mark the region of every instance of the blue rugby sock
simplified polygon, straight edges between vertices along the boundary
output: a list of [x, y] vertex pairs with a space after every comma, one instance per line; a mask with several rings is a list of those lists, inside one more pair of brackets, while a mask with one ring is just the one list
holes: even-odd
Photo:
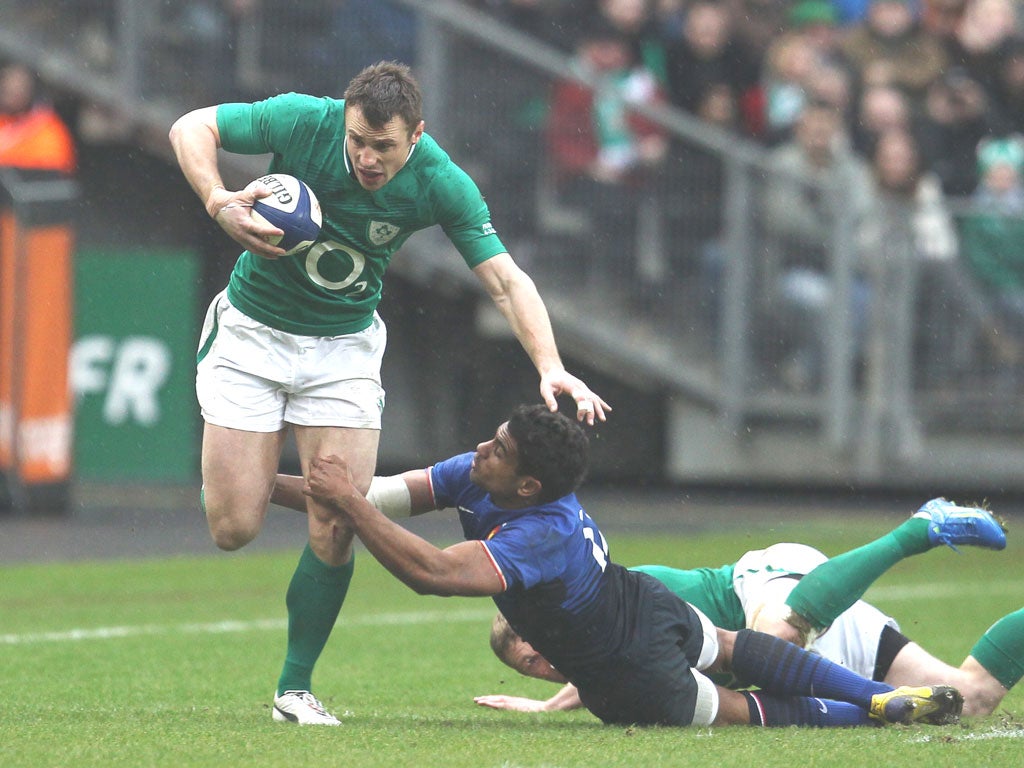
[[832, 700], [807, 697], [782, 697], [760, 691], [740, 691], [747, 699], [751, 725], [766, 727], [783, 727], [792, 725], [818, 727], [846, 727], [876, 724], [868, 715], [867, 711], [853, 704]]
[[868, 710], [873, 695], [893, 691], [892, 686], [864, 678], [818, 655], [770, 635], [745, 629], [737, 632], [732, 661], [732, 672], [743, 685], [755, 685], [767, 692], [787, 696], [804, 696], [823, 697], [853, 704]]

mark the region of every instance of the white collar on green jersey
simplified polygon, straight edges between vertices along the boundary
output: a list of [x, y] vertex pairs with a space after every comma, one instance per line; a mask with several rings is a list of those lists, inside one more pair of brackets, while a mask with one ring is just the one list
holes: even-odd
[[[343, 158], [346, 170], [351, 176], [354, 176], [354, 170], [351, 164], [347, 149], [347, 134], [343, 140]], [[412, 154], [415, 150], [418, 144], [418, 142], [412, 144], [406, 158], [405, 162], [407, 163]]]

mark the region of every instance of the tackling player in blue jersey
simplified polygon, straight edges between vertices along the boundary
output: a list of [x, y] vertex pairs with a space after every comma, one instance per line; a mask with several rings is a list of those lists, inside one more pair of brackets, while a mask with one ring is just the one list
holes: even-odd
[[[583, 705], [605, 722], [677, 725], [727, 724], [845, 726], [884, 722], [955, 723], [962, 705], [960, 694], [950, 686], [898, 688], [869, 680], [779, 638], [750, 630], [731, 632], [715, 628], [710, 620], [649, 575], [626, 569], [610, 560], [607, 542], [574, 495], [587, 467], [587, 436], [577, 423], [542, 406], [519, 406], [477, 450], [391, 478], [374, 478], [369, 500], [360, 493], [344, 460], [334, 455], [313, 459], [302, 492], [343, 515], [370, 552], [399, 579], [421, 594], [491, 596], [514, 629], [575, 685]], [[457, 508], [466, 540], [442, 550], [388, 519], [447, 507]], [[760, 686], [759, 692], [729, 690], [715, 685], [704, 673], [730, 672], [744, 684]], [[292, 507], [300, 478], [280, 478], [275, 500]]]
[[[387, 334], [377, 311], [383, 276], [392, 255], [416, 231], [439, 224], [508, 322], [539, 373], [541, 398], [554, 411], [558, 395], [572, 397], [580, 421], [604, 420], [609, 405], [565, 369], [556, 347], [547, 310], [531, 279], [511, 259], [490, 221], [490, 214], [477, 186], [424, 131], [419, 87], [406, 66], [387, 61], [364, 69], [347, 87], [344, 100], [287, 94], [250, 104], [233, 103], [198, 109], [176, 120], [169, 137], [183, 173], [210, 215], [244, 250], [233, 269], [227, 289], [210, 305], [199, 348], [196, 387], [205, 424], [202, 453], [203, 503], [213, 540], [224, 550], [237, 550], [259, 535], [288, 428], [293, 430], [304, 474], [315, 455], [344, 455], [360, 490], [366, 491], [374, 474], [384, 398], [380, 372]], [[306, 724], [339, 724], [310, 691], [313, 668], [335, 623], [352, 575], [352, 533], [345, 519], [313, 498], [308, 501], [309, 542], [288, 589], [288, 646], [272, 712], [275, 719]], [[253, 201], [271, 191], [258, 183], [238, 192], [226, 189], [218, 165], [218, 148], [241, 154], [272, 154], [269, 171], [291, 174], [311, 185], [322, 206], [322, 236], [308, 251], [288, 256], [264, 239], [281, 231], [249, 216]]]
[[[963, 715], [980, 716], [991, 714], [1024, 674], [1024, 608], [1001, 617], [984, 632], [958, 668], [941, 661], [902, 633], [896, 621], [860, 598], [867, 586], [897, 561], [945, 544], [1004, 549], [1007, 537], [999, 521], [988, 510], [959, 506], [938, 497], [923, 505], [911, 518], [883, 537], [829, 560], [820, 552], [803, 544], [781, 543], [744, 554], [737, 562], [716, 568], [678, 569], [659, 565], [634, 567], [658, 579], [676, 595], [700, 610], [719, 628], [739, 630], [747, 626], [796, 642], [858, 674], [895, 685], [929, 683], [954, 685], [964, 697]], [[559, 672], [515, 633], [499, 613], [492, 624], [490, 644], [499, 659], [525, 676], [565, 683]], [[572, 685], [568, 685], [545, 701], [500, 694], [475, 697], [478, 705], [528, 712], [554, 711], [582, 706]]]

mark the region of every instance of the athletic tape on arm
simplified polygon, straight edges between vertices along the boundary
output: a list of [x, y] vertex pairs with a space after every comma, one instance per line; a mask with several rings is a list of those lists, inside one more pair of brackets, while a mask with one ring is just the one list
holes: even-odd
[[380, 476], [373, 476], [366, 496], [367, 500], [388, 517], [392, 519], [411, 517], [411, 496], [407, 485], [401, 475], [384, 477]]

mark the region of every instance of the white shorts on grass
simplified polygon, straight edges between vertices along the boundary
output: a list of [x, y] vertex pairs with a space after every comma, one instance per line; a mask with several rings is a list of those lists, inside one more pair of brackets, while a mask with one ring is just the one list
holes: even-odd
[[332, 337], [301, 336], [270, 328], [235, 309], [222, 291], [210, 304], [200, 339], [200, 358], [197, 365], [196, 390], [203, 418], [208, 423], [229, 428], [257, 432], [277, 432], [287, 424], [380, 429], [384, 400], [380, 371], [387, 336], [385, 324], [375, 312], [372, 324], [362, 332]]
[[[820, 552], [806, 545], [791, 543], [781, 543], [759, 550], [748, 552], [736, 562], [733, 579], [734, 589], [741, 602], [749, 628], [758, 610], [765, 604], [783, 604], [798, 581], [790, 575], [804, 575], [828, 558]], [[878, 646], [883, 628], [887, 625], [899, 631], [897, 622], [866, 602], [859, 601], [846, 611], [809, 646], [811, 650], [869, 679], [874, 675]]]

